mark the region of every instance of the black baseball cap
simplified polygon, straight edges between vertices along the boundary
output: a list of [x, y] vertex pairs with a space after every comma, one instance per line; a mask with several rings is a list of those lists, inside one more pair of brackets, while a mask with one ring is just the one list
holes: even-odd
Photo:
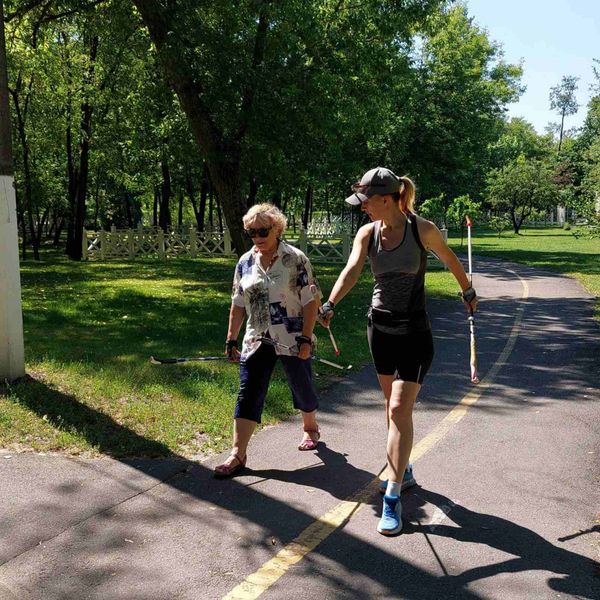
[[352, 186], [353, 194], [344, 200], [351, 205], [359, 205], [375, 195], [383, 195], [394, 194], [400, 190], [402, 183], [398, 177], [389, 169], [382, 167], [376, 167], [366, 172], [363, 176], [360, 181]]

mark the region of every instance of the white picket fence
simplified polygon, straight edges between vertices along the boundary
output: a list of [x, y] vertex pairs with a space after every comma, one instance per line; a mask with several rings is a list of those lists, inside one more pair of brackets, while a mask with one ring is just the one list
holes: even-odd
[[[194, 226], [183, 232], [174, 231], [166, 233], [160, 228], [117, 229], [113, 226], [110, 231], [101, 230], [97, 232], [84, 231], [82, 251], [84, 260], [134, 259], [138, 257], [146, 257], [162, 259], [170, 258], [207, 256], [212, 257], [231, 257], [235, 255], [232, 245], [229, 230], [198, 232]], [[328, 232], [318, 233], [318, 229], [301, 230], [295, 237], [290, 230], [285, 240], [299, 248], [313, 263], [336, 264], [345, 264], [351, 252], [351, 234], [343, 228], [340, 233]], [[441, 229], [443, 236], [447, 241], [447, 230]], [[438, 260], [431, 253], [428, 258]]]
[[[188, 256], [193, 258], [200, 256], [234, 256], [229, 230], [198, 232], [194, 226], [183, 232], [174, 231], [166, 233], [160, 228], [117, 229], [113, 226], [110, 231], [101, 230], [97, 232], [84, 231], [83, 242], [83, 260], [135, 259], [137, 257], [150, 257], [162, 259]], [[337, 264], [346, 262], [350, 253], [351, 243], [350, 235], [346, 230], [339, 233], [323, 233], [302, 229], [296, 237], [290, 231], [285, 240], [296, 246], [306, 254], [312, 262]]]

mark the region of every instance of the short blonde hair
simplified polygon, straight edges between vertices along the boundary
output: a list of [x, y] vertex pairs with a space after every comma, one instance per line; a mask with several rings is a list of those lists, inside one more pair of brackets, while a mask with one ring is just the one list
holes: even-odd
[[255, 222], [264, 227], [272, 226], [279, 230], [278, 235], [282, 235], [287, 226], [287, 219], [281, 210], [274, 205], [269, 203], [261, 203], [252, 206], [243, 217], [243, 224], [245, 228], [248, 228], [251, 224]]

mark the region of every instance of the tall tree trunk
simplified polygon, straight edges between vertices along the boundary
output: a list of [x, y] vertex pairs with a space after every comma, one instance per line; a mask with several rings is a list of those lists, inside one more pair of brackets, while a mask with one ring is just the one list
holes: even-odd
[[183, 190], [180, 188], [178, 192], [178, 227], [180, 231], [182, 230], [183, 226], [183, 203], [184, 197]]
[[[242, 220], [245, 205], [241, 197], [241, 147], [251, 119], [258, 77], [249, 77], [247, 86], [243, 87], [237, 129], [227, 137], [217, 124], [210, 109], [206, 104], [202, 83], [193, 77], [194, 69], [186, 62], [185, 41], [180, 39], [174, 34], [171, 20], [179, 18], [176, 5], [169, 3], [167, 8], [160, 0], [133, 0], [148, 30], [170, 85], [177, 95], [201, 154], [207, 162], [213, 186], [218, 194], [234, 247], [239, 256], [250, 247], [250, 242], [243, 234]], [[252, 61], [252, 69], [256, 72], [263, 62], [269, 22], [267, 17], [268, 1], [259, 3], [259, 9]]]
[[209, 189], [209, 210], [208, 208], [209, 224], [210, 230], [213, 231], [214, 229], [214, 220], [213, 216], [214, 210], [214, 193], [211, 185]]
[[[39, 251], [39, 239], [34, 225], [33, 204], [32, 179], [29, 155], [30, 157], [30, 149], [25, 124], [28, 105], [33, 83], [33, 78], [29, 81], [28, 90], [25, 95], [23, 106], [21, 103], [21, 93], [23, 88], [23, 84], [21, 74], [18, 75], [16, 88], [10, 90], [13, 100], [17, 122], [17, 129], [21, 145], [23, 165], [24, 189], [24, 212], [27, 216], [27, 223], [29, 227], [30, 238], [35, 260], [40, 260]], [[23, 232], [25, 233], [26, 229], [24, 221]]]
[[208, 169], [205, 161], [203, 164], [203, 171], [200, 192], [200, 200], [199, 213], [200, 217], [199, 228], [200, 231], [204, 231], [205, 226], [206, 208], [208, 196], [210, 192], [212, 186], [211, 185]]
[[65, 218], [61, 217], [57, 224], [54, 232], [53, 243], [54, 246], [57, 247], [60, 245], [60, 239], [65, 222]]
[[132, 203], [131, 194], [127, 190], [123, 189], [123, 197], [125, 206], [127, 222], [128, 226], [130, 229], [134, 227], [134, 221], [132, 209]]
[[309, 220], [311, 212], [312, 200], [313, 193], [312, 184], [309, 184], [306, 189], [304, 207], [302, 219], [302, 224], [304, 229], [308, 229]]
[[559, 141], [557, 153], [560, 154], [562, 144], [564, 128], [565, 110], [564, 108], [562, 111], [561, 119], [561, 123], [559, 137]]
[[67, 171], [68, 187], [67, 191], [68, 197], [67, 228], [67, 239], [65, 251], [68, 256], [73, 251], [74, 243], [75, 204], [77, 174], [74, 166], [72, 142], [72, 133], [70, 123], [70, 100], [68, 100], [67, 115], [68, 123], [65, 134], [65, 141], [67, 157]]
[[167, 160], [164, 156], [161, 160], [161, 166], [162, 180], [160, 201], [159, 210], [159, 225], [163, 230], [164, 232], [168, 232], [171, 226], [170, 199], [172, 194], [170, 172]]
[[49, 208], [46, 208], [40, 219], [38, 220], [37, 229], [37, 243], [38, 249], [41, 245], [41, 242], [45, 231], [48, 224], [48, 218], [50, 210]]
[[152, 223], [153, 227], [158, 227], [158, 208], [160, 201], [160, 187], [157, 185], [155, 185], [154, 188], [153, 214], [153, 219]]
[[217, 195], [217, 200], [216, 204], [217, 212], [219, 227], [219, 231], [224, 231], [223, 224], [223, 219], [221, 207], [218, 196]]
[[[92, 120], [93, 106], [90, 98], [86, 97], [81, 106], [81, 131], [80, 156], [75, 198], [75, 218], [73, 236], [73, 246], [69, 255], [74, 260], [82, 260], [82, 244], [86, 213], [86, 201], [89, 172], [90, 141], [92, 133]], [[99, 41], [98, 36], [92, 36], [89, 49], [89, 64], [85, 83], [89, 86], [94, 82], [95, 66]]]
[[186, 191], [192, 205], [196, 222], [196, 226], [199, 232], [203, 230], [203, 221], [204, 217], [200, 214], [200, 210], [195, 196], [195, 192], [194, 185], [190, 171], [186, 168], [185, 175], [185, 183]]
[[93, 222], [94, 230], [97, 231], [98, 227], [98, 219], [100, 207], [99, 200], [99, 195], [101, 176], [101, 172], [97, 172], [95, 180], [96, 186], [95, 184], [94, 201], [94, 215]]
[[258, 191], [258, 185], [255, 177], [250, 175], [249, 180], [249, 191], [246, 204], [248, 209], [256, 203], [256, 199]]

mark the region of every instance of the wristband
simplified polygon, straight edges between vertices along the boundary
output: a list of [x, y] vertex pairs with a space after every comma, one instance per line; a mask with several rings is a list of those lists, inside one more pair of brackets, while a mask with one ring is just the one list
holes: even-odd
[[299, 349], [302, 344], [308, 344], [312, 346], [312, 340], [308, 336], [300, 335], [295, 338]]
[[227, 340], [226, 341], [226, 351], [229, 356], [231, 356], [233, 348], [238, 348], [238, 341], [234, 339], [229, 339]]

